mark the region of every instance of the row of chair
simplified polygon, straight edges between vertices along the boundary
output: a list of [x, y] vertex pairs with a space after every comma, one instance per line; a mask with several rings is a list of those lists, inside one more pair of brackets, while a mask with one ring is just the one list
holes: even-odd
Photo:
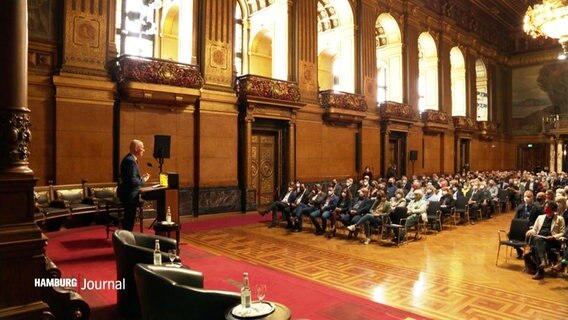
[[[414, 228], [415, 234], [411, 239], [408, 231], [405, 226], [407, 217], [407, 209], [404, 207], [395, 207], [389, 215], [382, 216], [382, 224], [378, 230], [379, 240], [380, 244], [382, 239], [387, 238], [390, 232], [394, 232], [397, 239], [396, 243], [397, 245], [405, 243], [411, 240], [420, 239], [422, 235], [425, 235], [430, 232], [441, 232], [446, 224], [451, 229], [457, 226], [460, 221], [464, 218], [466, 222], [470, 223], [470, 212], [471, 208], [468, 204], [468, 199], [460, 195], [455, 202], [455, 206], [451, 208], [450, 212], [443, 214], [440, 201], [429, 201], [427, 209], [427, 222], [422, 221]], [[496, 213], [500, 213], [509, 210], [510, 204], [508, 200], [508, 196], [504, 190], [500, 190], [499, 201], [495, 207]], [[487, 208], [479, 208], [478, 216], [482, 219], [486, 214]], [[339, 220], [336, 225], [336, 230], [341, 230], [345, 228]], [[311, 220], [306, 216], [303, 223], [310, 224]]]

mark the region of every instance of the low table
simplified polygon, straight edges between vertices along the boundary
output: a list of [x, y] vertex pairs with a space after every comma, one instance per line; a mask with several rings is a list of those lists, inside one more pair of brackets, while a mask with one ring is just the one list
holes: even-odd
[[250, 317], [252, 318], [240, 317], [234, 316], [232, 313], [233, 307], [228, 308], [225, 313], [225, 320], [241, 320], [246, 319], [257, 320], [261, 319], [272, 320], [291, 320], [291, 310], [287, 307], [279, 303], [271, 302], [275, 308], [274, 312], [266, 316], [262, 317]]
[[164, 234], [169, 238], [171, 234], [171, 232], [176, 232], [176, 248], [179, 253], [180, 233], [181, 226], [180, 224], [175, 222], [169, 223], [165, 223], [165, 221], [159, 221], [154, 224], [153, 227], [154, 230], [157, 235], [164, 235]]

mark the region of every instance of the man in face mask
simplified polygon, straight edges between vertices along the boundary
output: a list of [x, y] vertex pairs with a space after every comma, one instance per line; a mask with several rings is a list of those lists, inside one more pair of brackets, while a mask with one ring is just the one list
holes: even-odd
[[[532, 191], [528, 190], [524, 192], [523, 203], [516, 208], [516, 212], [513, 219], [525, 219], [529, 220], [529, 225], [532, 226], [536, 220], [539, 215], [544, 214], [541, 206], [534, 203], [534, 195]], [[517, 250], [517, 258], [521, 259], [523, 255], [523, 251], [520, 247]]]
[[290, 182], [285, 192], [282, 193], [279, 200], [272, 203], [262, 211], [258, 211], [261, 216], [265, 216], [268, 212], [272, 212], [272, 220], [269, 228], [275, 227], [277, 224], [277, 219], [278, 221], [277, 215], [278, 211], [284, 212], [285, 209], [289, 208], [290, 204], [295, 200], [296, 196], [296, 192], [294, 188], [295, 186], [294, 182]]

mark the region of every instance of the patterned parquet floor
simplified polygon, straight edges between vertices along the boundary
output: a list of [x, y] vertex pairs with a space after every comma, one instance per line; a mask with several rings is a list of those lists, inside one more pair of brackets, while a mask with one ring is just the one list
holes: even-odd
[[[183, 234], [182, 239], [203, 250], [279, 270], [365, 298], [435, 319], [568, 319], [568, 273], [553, 278], [551, 272], [541, 281], [532, 280], [530, 275], [523, 273], [523, 263], [503, 247], [498, 266], [495, 265], [498, 244], [497, 229], [508, 229], [512, 213], [505, 213], [474, 225], [460, 226], [435, 234], [431, 233], [420, 240], [397, 247], [380, 245], [375, 234], [372, 243], [365, 246], [357, 240], [347, 240], [343, 234], [331, 240], [313, 234], [309, 225], [302, 233], [291, 233], [282, 228], [269, 229], [263, 223]], [[191, 223], [192, 218], [184, 223]]]

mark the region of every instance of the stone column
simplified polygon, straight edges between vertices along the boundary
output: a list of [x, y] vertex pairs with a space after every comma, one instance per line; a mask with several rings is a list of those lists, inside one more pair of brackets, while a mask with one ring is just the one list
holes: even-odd
[[30, 111], [27, 107], [27, 84], [28, 80], [27, 71], [28, 32], [27, 27], [27, 4], [22, 1], [3, 1], [0, 5], [0, 19], [0, 24], [5, 32], [5, 36], [0, 54], [0, 60], [2, 64], [0, 71], [0, 117], [0, 177], [15, 174], [19, 176], [33, 176], [33, 172], [28, 168], [29, 152], [29, 143], [31, 139], [29, 115]]
[[288, 165], [288, 171], [287, 176], [289, 181], [296, 181], [295, 149], [296, 144], [295, 135], [295, 130], [296, 124], [295, 119], [289, 121], [288, 128], [288, 160], [287, 158]]
[[0, 48], [0, 130], [0, 285], [0, 319], [12, 318], [25, 319], [39, 319], [48, 306], [41, 299], [41, 290], [33, 287], [34, 279], [41, 277], [45, 268], [43, 255], [45, 243], [39, 229], [33, 222], [34, 204], [33, 188], [36, 182], [32, 170], [28, 167], [30, 135], [30, 111], [27, 107], [28, 57], [27, 1], [9, 0], [0, 2], [0, 27], [4, 32], [3, 44]]
[[243, 133], [243, 152], [242, 150], [243, 158], [242, 166], [240, 169], [243, 173], [243, 181], [241, 185], [245, 187], [241, 189], [244, 194], [242, 196], [243, 201], [242, 206], [242, 211], [244, 212], [251, 208], [251, 204], [256, 204], [256, 194], [249, 194], [249, 190], [253, 189], [251, 177], [252, 159], [251, 153], [252, 139], [252, 122], [254, 121], [254, 117], [248, 113], [243, 119], [244, 124]]
[[557, 172], [561, 172], [562, 170], [563, 151], [564, 153], [563, 146], [563, 141], [562, 139], [558, 139], [557, 141], [556, 156], [556, 169], [553, 169], [555, 168], [551, 166], [550, 169], [551, 171], [555, 170]]

